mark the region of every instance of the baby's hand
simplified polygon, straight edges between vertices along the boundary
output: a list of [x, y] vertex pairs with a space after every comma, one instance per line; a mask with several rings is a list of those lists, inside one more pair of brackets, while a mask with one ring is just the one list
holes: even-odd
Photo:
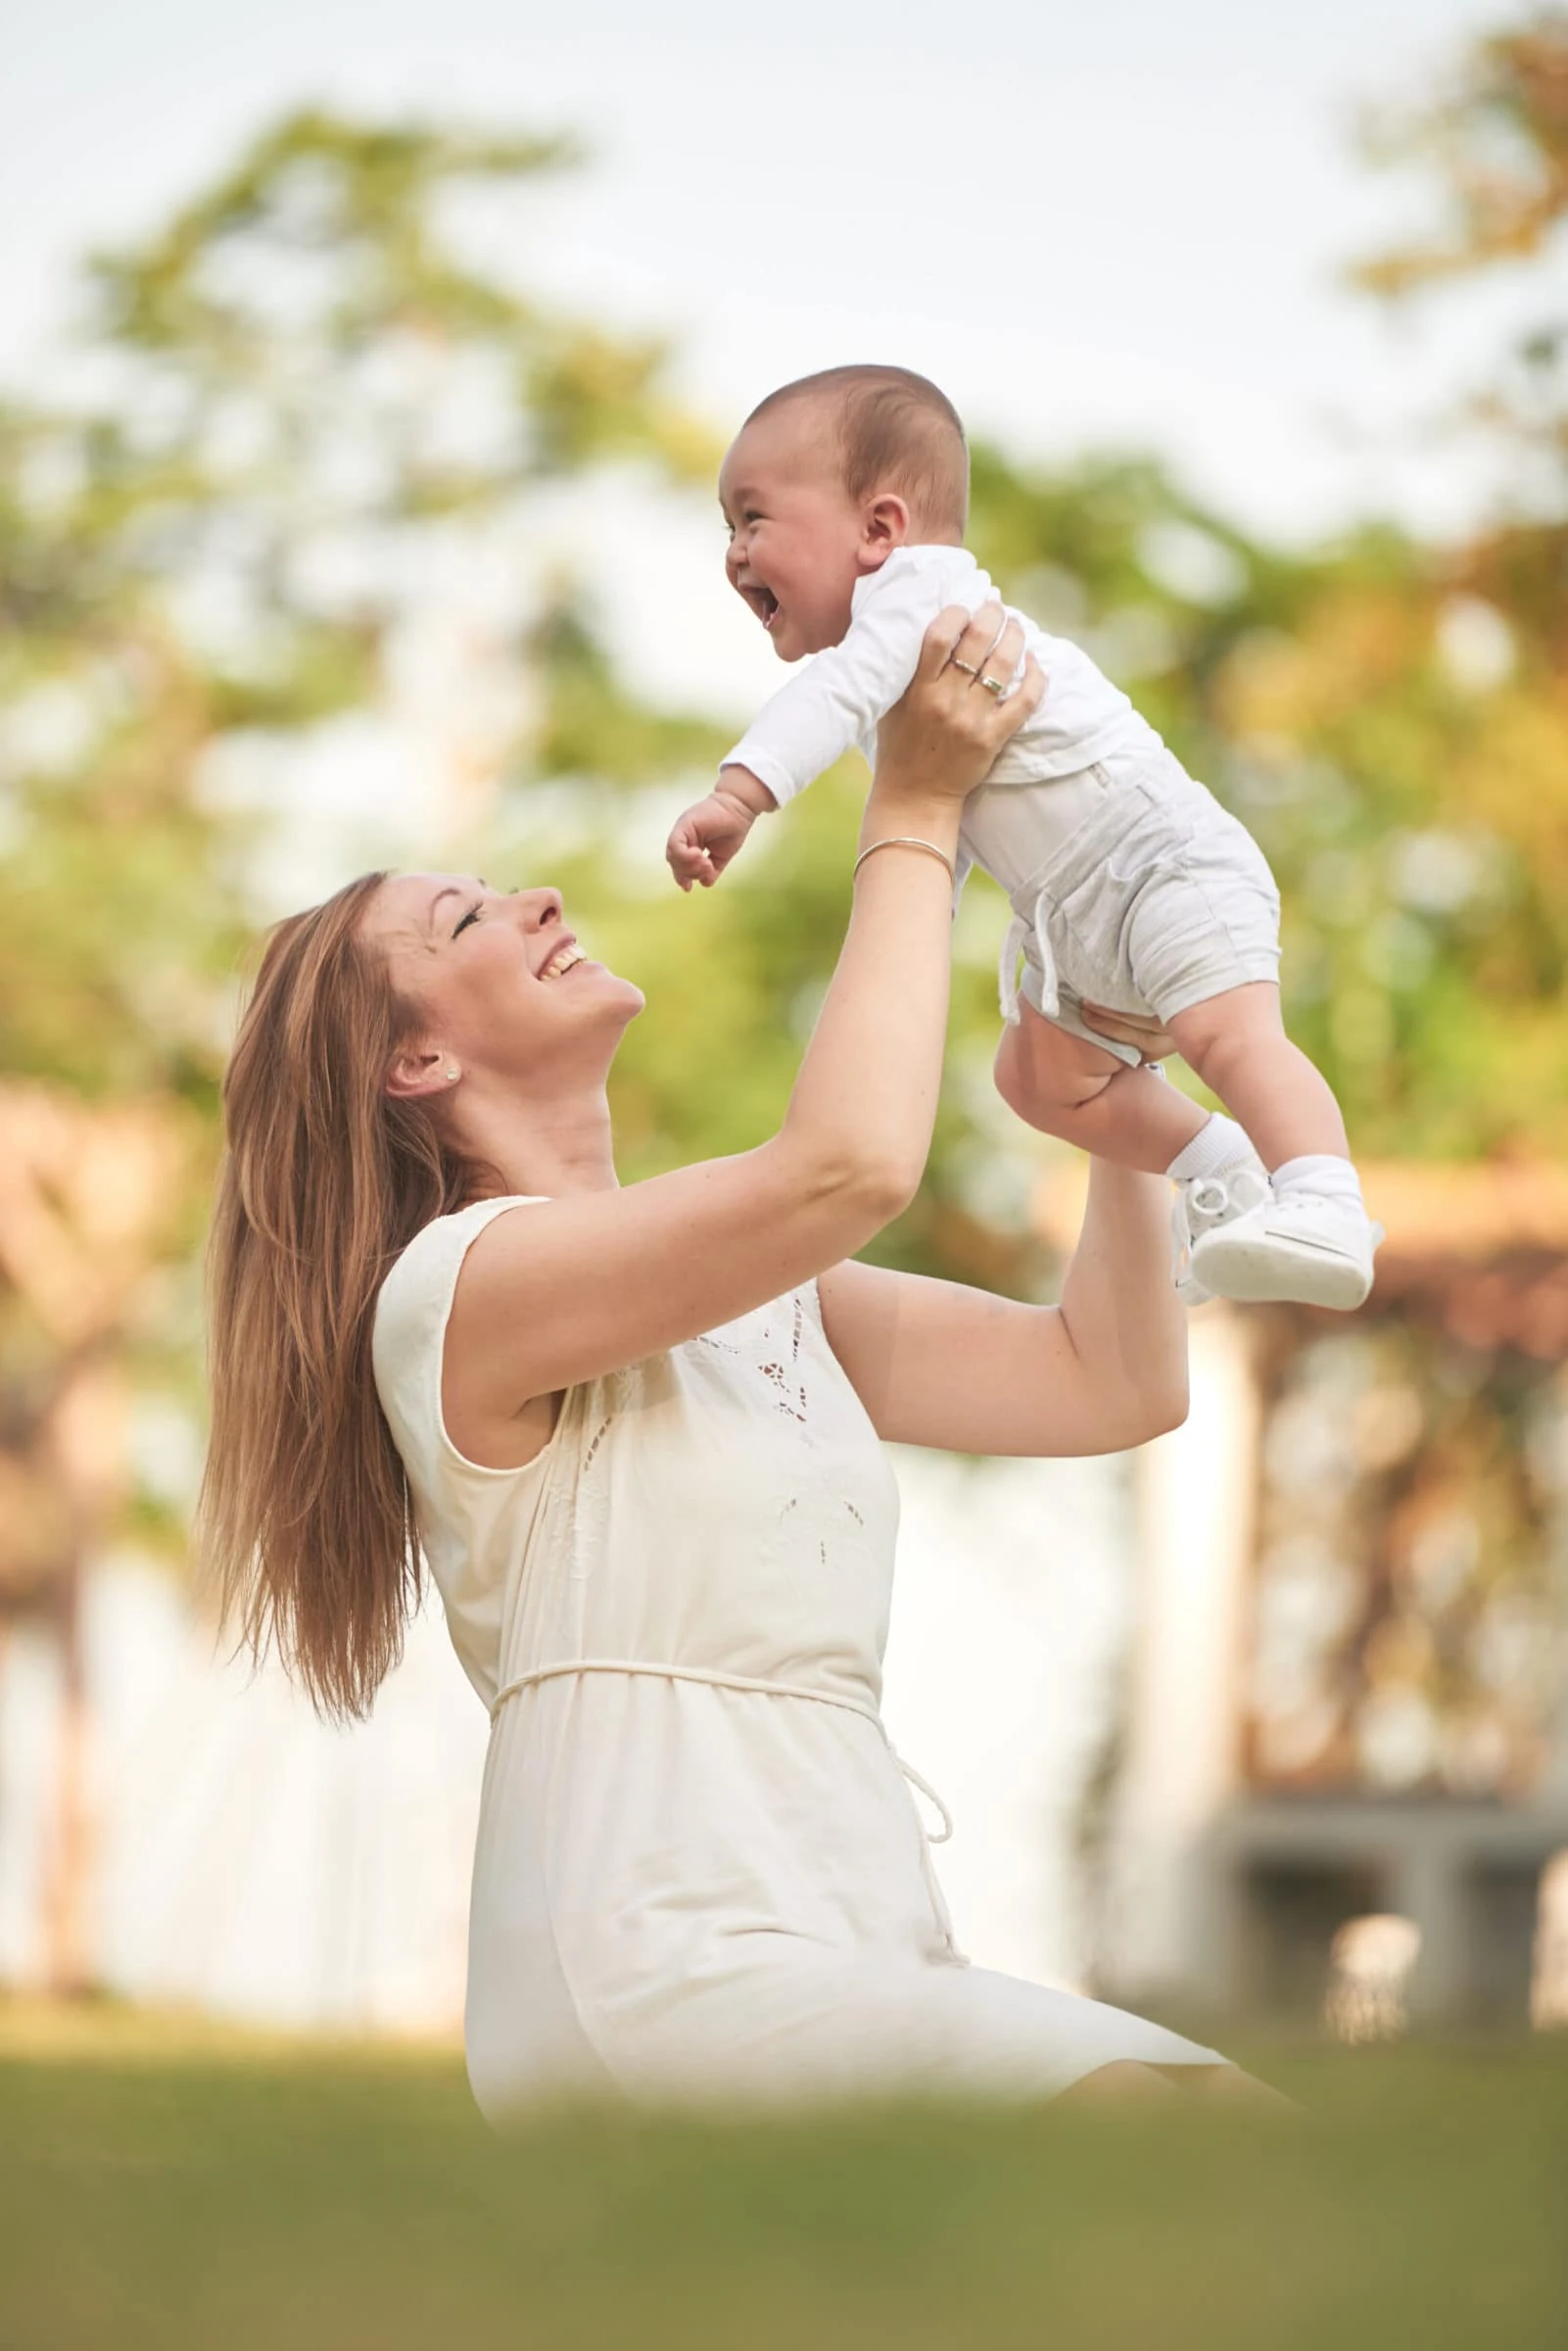
[[684, 813], [674, 827], [667, 842], [666, 856], [678, 885], [688, 892], [694, 881], [709, 888], [740, 849], [757, 815], [776, 805], [772, 795], [746, 769], [731, 764], [723, 769], [714, 791]]

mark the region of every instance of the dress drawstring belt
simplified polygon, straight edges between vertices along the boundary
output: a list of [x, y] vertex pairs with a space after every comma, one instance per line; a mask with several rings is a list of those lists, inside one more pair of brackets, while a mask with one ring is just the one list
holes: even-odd
[[499, 1689], [489, 1710], [493, 1725], [506, 1702], [525, 1689], [550, 1679], [594, 1674], [612, 1674], [695, 1683], [735, 1691], [799, 1699], [851, 1711], [876, 1725], [903, 1778], [929, 1801], [943, 1823], [939, 1834], [921, 1826], [926, 1846], [945, 1843], [952, 1837], [954, 1824], [947, 1805], [929, 1783], [898, 1754], [876, 1707], [866, 1702], [846, 1695], [784, 1681], [736, 1675], [697, 1667], [606, 1658], [577, 1658], [542, 1666], [510, 1680]]
[[1004, 938], [999, 964], [999, 989], [1002, 1015], [1009, 1026], [1017, 1026], [1020, 1019], [1020, 961], [1033, 937], [1041, 966], [1041, 1009], [1047, 1018], [1055, 1019], [1060, 1013], [1060, 983], [1047, 927], [1047, 894], [1042, 890], [1036, 894], [1030, 913], [1015, 912]]
[[608, 1674], [695, 1683], [721, 1689], [797, 1699], [841, 1708], [874, 1724], [907, 1784], [926, 1798], [942, 1820], [940, 1832], [931, 1832], [917, 1815], [922, 1870], [937, 1923], [956, 1964], [970, 1964], [956, 1943], [951, 1917], [930, 1857], [930, 1847], [950, 1840], [954, 1825], [947, 1805], [928, 1782], [900, 1757], [876, 1707], [865, 1700], [790, 1682], [730, 1674], [710, 1669], [612, 1658], [577, 1658], [545, 1665], [509, 1680], [499, 1690], [489, 1711], [493, 1726], [505, 1703], [521, 1691], [551, 1679], [597, 1674]]

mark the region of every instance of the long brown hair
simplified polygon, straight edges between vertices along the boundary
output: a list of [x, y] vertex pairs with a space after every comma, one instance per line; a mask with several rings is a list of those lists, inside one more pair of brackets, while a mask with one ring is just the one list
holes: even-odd
[[211, 1439], [197, 1520], [199, 1549], [229, 1614], [258, 1659], [272, 1646], [325, 1716], [361, 1716], [401, 1651], [404, 1622], [423, 1586], [408, 1480], [377, 1400], [370, 1357], [376, 1293], [397, 1254], [428, 1221], [458, 1206], [476, 1187], [479, 1171], [445, 1144], [422, 1105], [389, 1098], [383, 1084], [392, 1056], [417, 1032], [417, 1010], [396, 994], [386, 957], [361, 937], [361, 918], [385, 875], [371, 872], [271, 932], [223, 1082], [226, 1149], [209, 1250]]

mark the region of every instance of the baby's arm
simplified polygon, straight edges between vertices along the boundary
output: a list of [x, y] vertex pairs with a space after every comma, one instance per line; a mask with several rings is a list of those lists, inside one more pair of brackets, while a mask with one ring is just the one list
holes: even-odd
[[667, 859], [682, 889], [689, 890], [694, 881], [709, 888], [742, 846], [756, 816], [776, 807], [773, 795], [746, 768], [727, 762], [712, 792], [685, 812], [672, 831], [666, 846]]
[[775, 694], [723, 765], [743, 767], [781, 805], [801, 791], [870, 730], [906, 690], [914, 676], [925, 632], [943, 604], [940, 579], [930, 572], [900, 567], [890, 575], [879, 575], [841, 643], [815, 655], [807, 669]]

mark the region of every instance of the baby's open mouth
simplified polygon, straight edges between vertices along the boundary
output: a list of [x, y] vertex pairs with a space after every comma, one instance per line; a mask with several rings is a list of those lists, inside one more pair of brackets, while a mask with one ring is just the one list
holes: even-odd
[[741, 592], [750, 608], [755, 612], [766, 629], [772, 631], [779, 614], [779, 601], [772, 592], [759, 584], [748, 584], [743, 587]]

